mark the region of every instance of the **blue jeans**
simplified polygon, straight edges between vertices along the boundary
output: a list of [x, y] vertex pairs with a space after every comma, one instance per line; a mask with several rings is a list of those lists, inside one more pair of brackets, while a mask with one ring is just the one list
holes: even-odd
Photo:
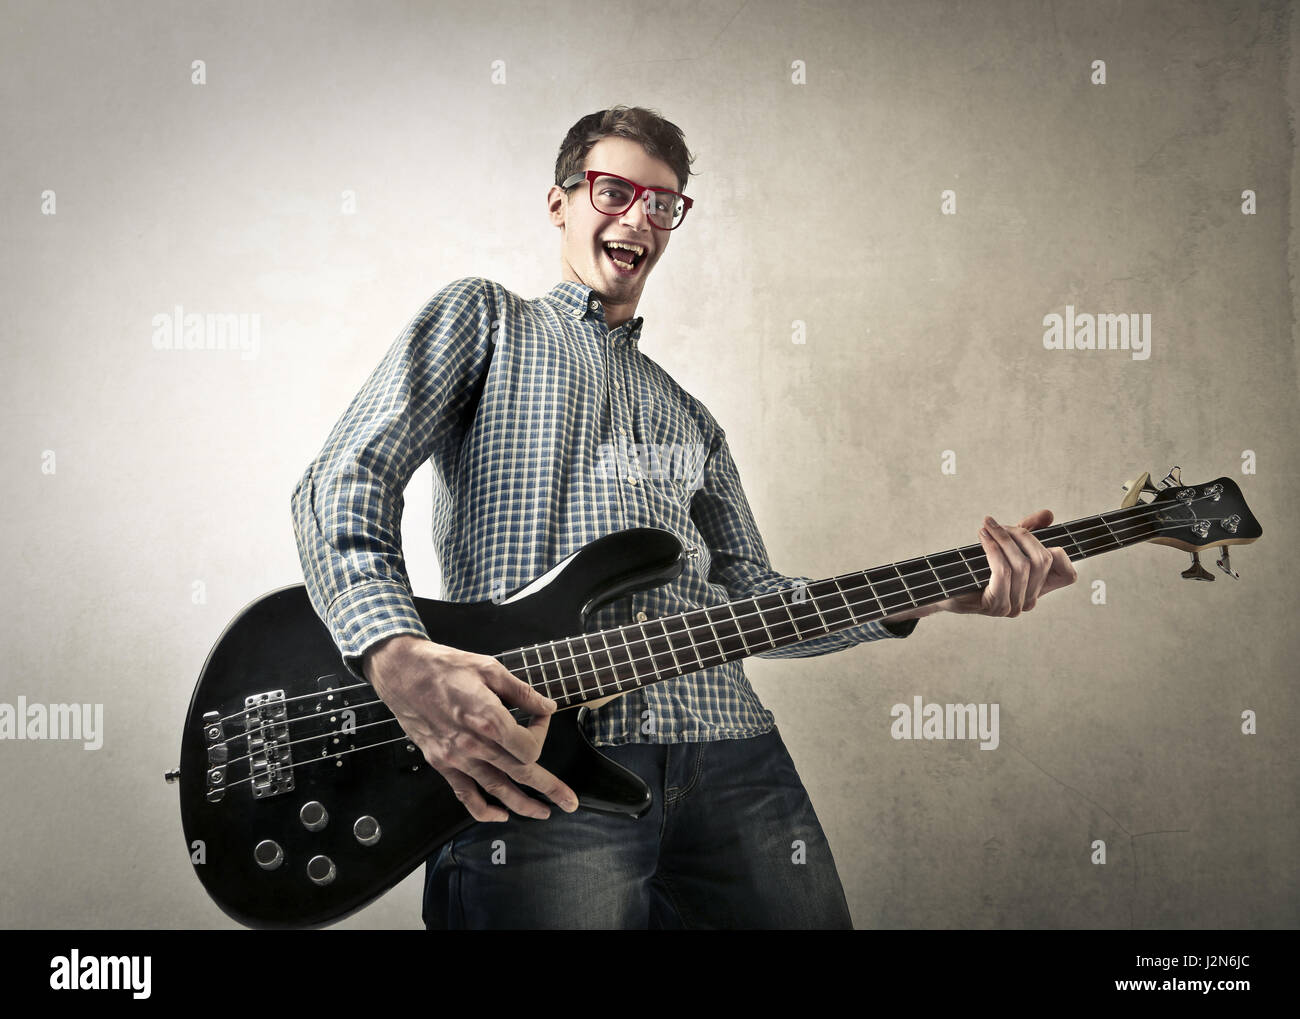
[[653, 808], [639, 820], [605, 816], [580, 810], [569, 816], [553, 806], [551, 817], [542, 822], [513, 815], [506, 823], [478, 823], [446, 846], [427, 863], [423, 916], [427, 928], [818, 928], [851, 929], [851, 918], [830, 849], [803, 785], [776, 729], [760, 737], [699, 743], [639, 744], [602, 748], [601, 752], [647, 781], [653, 793]]

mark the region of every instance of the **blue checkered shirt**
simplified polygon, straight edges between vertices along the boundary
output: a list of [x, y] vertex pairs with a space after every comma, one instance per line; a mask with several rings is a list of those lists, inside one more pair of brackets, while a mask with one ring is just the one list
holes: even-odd
[[[707, 409], [638, 348], [641, 317], [609, 330], [601, 304], [583, 284], [562, 281], [541, 299], [525, 300], [485, 278], [466, 278], [444, 287], [411, 321], [342, 416], [293, 493], [293, 518], [307, 588], [314, 608], [330, 630], [349, 668], [360, 675], [361, 656], [369, 647], [397, 633], [427, 636], [414, 606], [399, 539], [404, 490], [417, 467], [430, 460], [434, 468], [433, 541], [441, 569], [444, 601], [500, 600], [590, 541], [616, 530], [637, 526], [663, 527], [700, 550], [676, 581], [619, 599], [590, 617], [590, 631], [790, 588], [803, 579], [773, 571], [721, 427]], [[590, 713], [587, 735], [598, 745], [687, 742], [758, 736], [775, 724], [751, 687], [740, 660], [633, 691]], [[891, 628], [872, 622], [771, 652], [763, 657], [807, 657], [837, 651], [867, 641], [910, 633], [914, 623]]]

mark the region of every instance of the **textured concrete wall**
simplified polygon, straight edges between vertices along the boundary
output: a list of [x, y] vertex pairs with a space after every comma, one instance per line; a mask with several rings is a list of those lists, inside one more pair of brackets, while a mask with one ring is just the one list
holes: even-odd
[[[778, 719], [831, 839], [858, 927], [1272, 927], [1297, 925], [1296, 620], [1289, 510], [1297, 504], [1294, 191], [1297, 21], [1285, 2], [665, 3], [668, 28], [649, 30], [641, 5], [560, 1], [547, 4], [7, 3], [1, 40], [4, 402], [7, 564], [0, 699], [103, 704], [103, 745], [0, 741], [0, 922], [7, 926], [222, 926], [183, 853], [174, 788], [164, 785], [195, 676], [224, 622], [256, 593], [299, 578], [287, 496], [333, 421], [410, 315], [446, 281], [481, 274], [534, 297], [558, 280], [558, 241], [543, 206], [559, 139], [577, 117], [618, 102], [652, 106], [683, 127], [698, 158], [690, 190], [699, 203], [646, 288], [644, 346], [723, 422], [777, 568], [824, 576], [971, 542], [985, 512], [1009, 522], [1045, 505], [1067, 520], [1117, 505], [1125, 478], [1180, 463], [1188, 481], [1234, 476], [1264, 525], [1264, 539], [1234, 556], [1242, 581], [1183, 582], [1184, 554], [1149, 545], [1080, 564], [1081, 582], [1017, 621], [946, 616], [924, 620], [913, 637], [810, 661], [756, 661], [749, 673]], [[1000, 746], [891, 739], [891, 707], [923, 701], [1000, 705]], [[261, 316], [257, 354], [155, 350], [152, 318], [175, 308]], [[1150, 314], [1150, 352], [1044, 349], [1044, 316], [1076, 312]], [[416, 591], [433, 591], [426, 478], [412, 486], [406, 531]], [[419, 924], [414, 881], [348, 923], [355, 927]]]

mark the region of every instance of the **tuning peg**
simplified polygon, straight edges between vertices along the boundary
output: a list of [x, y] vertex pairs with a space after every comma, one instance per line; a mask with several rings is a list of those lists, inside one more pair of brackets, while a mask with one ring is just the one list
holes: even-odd
[[1191, 567], [1181, 573], [1181, 578], [1212, 582], [1215, 579], [1214, 575], [1208, 571], [1200, 564], [1198, 552], [1194, 551], [1191, 553], [1192, 561]]
[[1139, 501], [1150, 502], [1150, 500], [1141, 500], [1142, 496], [1149, 493], [1153, 495], [1159, 494], [1161, 490], [1151, 483], [1149, 473], [1145, 472], [1136, 478], [1127, 481], [1121, 486], [1126, 495], [1120, 508], [1128, 508], [1138, 505]]
[[1231, 567], [1229, 556], [1229, 547], [1226, 545], [1219, 547], [1223, 557], [1216, 560], [1216, 566], [1221, 569], [1224, 573], [1235, 579], [1240, 579], [1240, 574]]
[[1166, 477], [1159, 482], [1159, 489], [1167, 489], [1173, 487], [1182, 487], [1181, 476], [1181, 468], [1178, 466], [1172, 466]]

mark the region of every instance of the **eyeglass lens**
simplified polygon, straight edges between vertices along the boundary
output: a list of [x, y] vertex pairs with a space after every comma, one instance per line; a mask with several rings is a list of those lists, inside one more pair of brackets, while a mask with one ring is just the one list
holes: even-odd
[[[591, 181], [591, 193], [594, 206], [600, 211], [608, 215], [618, 215], [630, 208], [636, 190], [630, 182], [616, 176], [600, 176]], [[685, 213], [684, 201], [675, 193], [647, 190], [642, 199], [648, 202], [647, 211], [650, 219], [662, 229], [672, 229], [680, 223]]]

